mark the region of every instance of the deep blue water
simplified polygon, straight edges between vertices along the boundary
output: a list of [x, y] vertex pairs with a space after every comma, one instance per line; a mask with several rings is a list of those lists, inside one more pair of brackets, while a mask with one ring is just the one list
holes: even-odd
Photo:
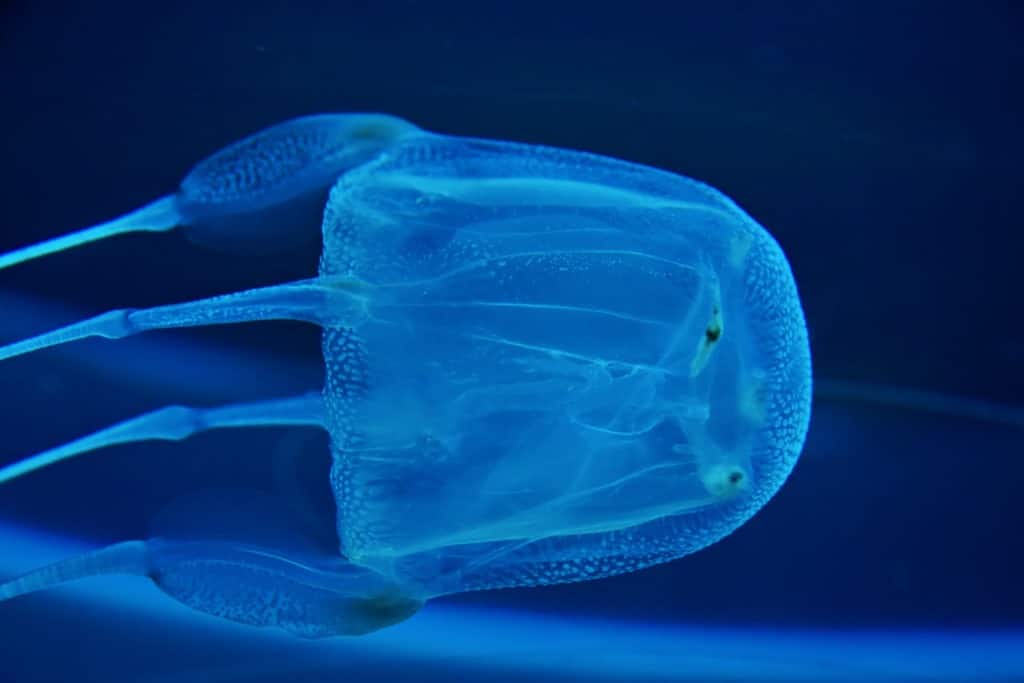
[[[341, 2], [272, 3], [7, 3], [0, 14], [4, 223], [0, 251], [114, 216], [168, 192], [194, 162], [223, 145], [271, 123], [310, 112], [377, 110], [398, 114], [430, 130], [586, 149], [684, 173], [722, 189], [772, 232], [790, 258], [808, 315], [816, 378], [898, 386], [1024, 407], [1024, 307], [1021, 303], [1022, 86], [1024, 10], [1013, 2], [733, 2], [515, 3]], [[818, 401], [804, 458], [778, 497], [736, 535], [689, 558], [639, 573], [589, 584], [466, 595], [443, 600], [442, 609], [473, 607], [472, 618], [500, 620], [507, 610], [577, 623], [725, 629], [1004, 632], [1024, 629], [1023, 540], [1024, 428], [869, 404]], [[211, 402], [300, 391], [318, 385], [316, 330], [275, 323], [261, 328], [207, 330], [114, 342], [95, 342], [0, 367], [2, 460], [10, 460], [170, 400]], [[315, 247], [248, 259], [201, 250], [172, 234], [129, 236], [0, 273], [0, 334], [9, 339], [111, 307], [154, 305], [306, 276], [316, 267]], [[65, 465], [0, 491], [0, 519], [94, 544], [143, 535], [154, 512], [196, 479], [215, 483], [273, 477], [276, 444], [291, 437], [283, 430], [271, 437], [216, 433], [182, 444], [144, 445]], [[191, 632], [101, 607], [68, 609], [60, 598], [32, 598], [0, 606], [0, 680], [88, 680], [119, 675], [116, 631], [96, 631], [106, 618], [134, 625], [133, 643], [148, 656], [123, 663], [127, 679], [170, 680]], [[244, 667], [232, 671], [224, 651], [245, 659], [247, 631], [238, 630], [205, 647], [190, 665], [213, 680], [263, 680]], [[327, 458], [316, 441], [304, 444], [304, 471], [314, 472]], [[226, 364], [248, 364], [261, 368], [237, 386]], [[402, 674], [366, 657], [380, 681]], [[663, 673], [668, 679], [686, 666], [665, 655]], [[460, 666], [458, 641], [446, 643], [451, 667]], [[305, 650], [292, 650], [287, 660], [301, 668]], [[294, 648], [257, 636], [258, 647]], [[310, 675], [329, 665], [310, 659]]]

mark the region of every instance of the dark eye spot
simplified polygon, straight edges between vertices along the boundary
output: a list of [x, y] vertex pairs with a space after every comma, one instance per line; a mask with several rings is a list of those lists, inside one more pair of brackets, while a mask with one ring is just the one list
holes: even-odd
[[728, 479], [729, 483], [735, 485], [741, 483], [743, 479], [743, 473], [737, 470], [734, 470], [729, 474]]

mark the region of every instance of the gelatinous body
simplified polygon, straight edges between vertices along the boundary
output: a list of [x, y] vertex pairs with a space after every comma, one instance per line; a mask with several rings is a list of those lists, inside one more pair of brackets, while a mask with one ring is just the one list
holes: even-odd
[[[600, 578], [664, 562], [706, 547], [743, 524], [778, 490], [796, 462], [807, 430], [812, 392], [808, 340], [795, 284], [783, 254], [772, 238], [730, 200], [707, 186], [670, 173], [590, 154], [513, 143], [433, 135], [406, 125], [375, 152], [338, 174], [323, 212], [321, 272], [309, 280], [143, 311], [117, 311], [0, 349], [0, 359], [88, 336], [120, 337], [149, 329], [288, 318], [322, 325], [326, 379], [322, 394], [198, 411], [179, 407], [153, 412], [0, 470], [0, 482], [96, 448], [139, 439], [178, 439], [204, 429], [280, 424], [321, 426], [330, 435], [339, 552], [304, 550], [249, 535], [237, 524], [234, 539], [156, 538], [109, 563], [112, 570], [145, 573], [186, 605], [248, 623], [275, 624], [305, 636], [364, 632], [409, 616], [422, 601], [446, 593], [507, 586], [528, 586]], [[233, 196], [232, 235], [260, 233], [288, 202], [260, 203], [250, 171], [277, 188], [312, 188], [314, 172], [293, 156], [260, 155], [243, 141], [209, 179], [197, 172], [194, 192], [204, 207]], [[0, 586], [0, 597], [9, 597], [104, 568], [103, 552]], [[265, 607], [285, 594], [298, 606], [284, 618]]]

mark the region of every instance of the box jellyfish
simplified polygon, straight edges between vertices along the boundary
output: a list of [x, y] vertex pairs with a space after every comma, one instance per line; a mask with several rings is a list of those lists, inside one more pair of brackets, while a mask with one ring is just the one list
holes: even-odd
[[0, 483], [99, 448], [146, 439], [178, 440], [203, 430], [297, 424], [327, 431], [332, 455], [328, 479], [335, 503], [338, 548], [328, 554], [274, 514], [274, 506], [235, 493], [174, 505], [149, 540], [126, 541], [25, 575], [0, 586], [2, 600], [85, 576], [113, 572], [148, 575], [167, 594], [196, 609], [250, 625], [276, 626], [305, 637], [365, 633], [408, 618], [429, 598], [465, 591], [599, 579], [679, 558], [722, 539], [749, 519], [783, 484], [801, 452], [810, 416], [811, 374], [808, 338], [797, 289], [782, 250], [764, 229], [720, 192], [680, 175], [592, 154], [509, 142], [438, 135], [385, 115], [353, 114], [300, 118], [258, 133], [200, 163], [176, 193], [122, 219], [0, 256], [0, 268], [130, 230], [185, 228], [202, 243], [241, 247], [252, 241], [298, 239], [310, 202], [323, 204], [320, 271], [309, 279], [149, 309], [118, 310], [0, 348], [0, 360], [91, 336], [117, 338], [156, 329], [283, 319], [306, 321], [323, 327], [324, 386], [317, 393], [207, 408], [170, 405], [1, 468]]

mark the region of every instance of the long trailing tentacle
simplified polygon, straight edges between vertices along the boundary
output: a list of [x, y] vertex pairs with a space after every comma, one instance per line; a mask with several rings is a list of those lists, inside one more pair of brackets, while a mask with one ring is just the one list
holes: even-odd
[[77, 247], [84, 244], [123, 234], [138, 232], [158, 232], [170, 230], [182, 224], [182, 217], [177, 206], [177, 198], [173, 195], [168, 195], [123, 216], [106, 222], [11, 251], [0, 256], [0, 270], [42, 257]]
[[215, 429], [266, 426], [314, 426], [323, 427], [325, 419], [322, 398], [317, 392], [300, 396], [202, 409], [182, 406], [168, 406], [122, 422], [89, 435], [0, 468], [0, 485], [56, 463], [92, 451], [116, 445], [148, 440], [180, 440], [200, 432]]
[[6, 582], [0, 583], [0, 602], [56, 586], [71, 581], [94, 576], [113, 574], [146, 575], [149, 570], [146, 543], [139, 541], [130, 541], [109, 546], [87, 554], [69, 559], [34, 570]]
[[209, 541], [185, 541], [158, 539], [122, 542], [46, 566], [0, 584], [0, 602], [86, 578], [113, 575], [148, 576], [166, 594], [193, 609], [236, 622], [254, 626], [274, 626], [305, 638], [365, 634], [407, 619], [420, 609], [424, 599], [406, 595], [399, 586], [373, 570], [352, 564], [339, 557], [306, 556], [286, 557], [270, 549], [225, 540]]
[[365, 316], [369, 300], [364, 283], [315, 278], [307, 280], [255, 289], [189, 302], [144, 309], [122, 309], [110, 311], [80, 322], [24, 340], [0, 347], [0, 360], [90, 337], [120, 338], [150, 330], [248, 322], [266, 320], [299, 320], [321, 325], [352, 325]]

